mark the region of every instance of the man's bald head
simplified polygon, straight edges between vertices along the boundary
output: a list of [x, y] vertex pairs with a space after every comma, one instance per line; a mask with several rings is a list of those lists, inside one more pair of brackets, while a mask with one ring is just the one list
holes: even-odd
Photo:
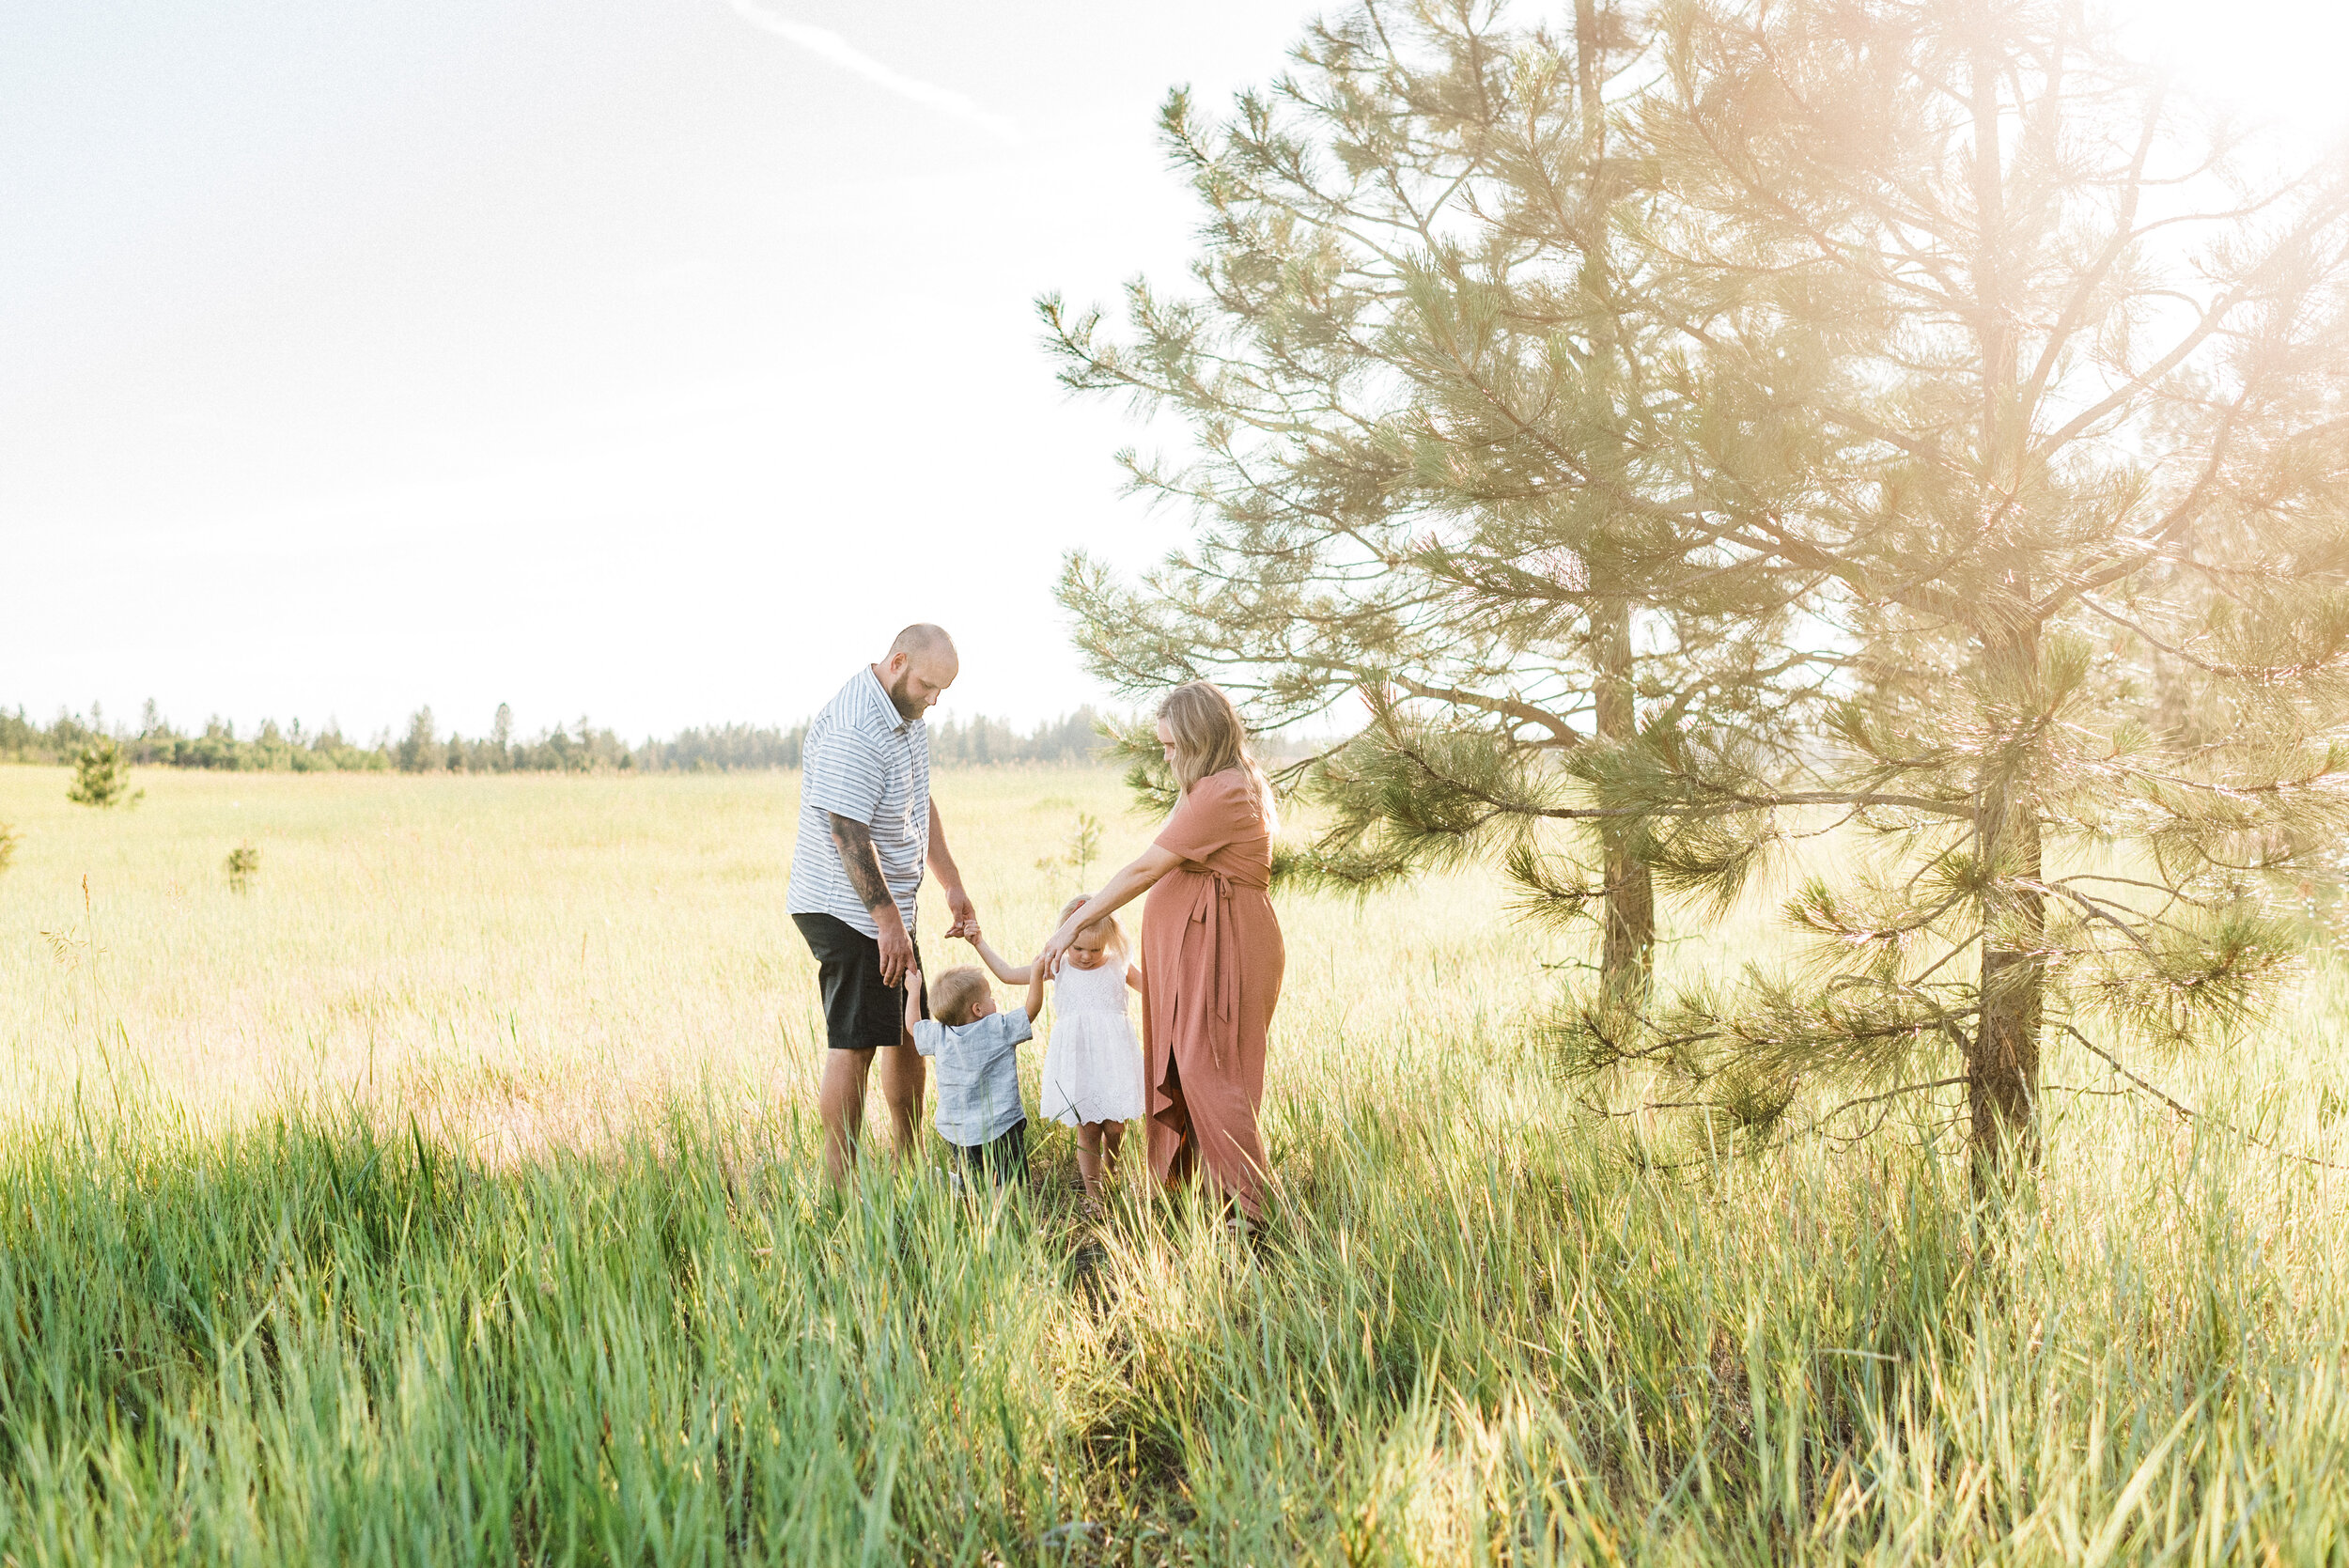
[[906, 721], [923, 717], [958, 675], [958, 657], [951, 638], [942, 628], [926, 622], [905, 627], [896, 636], [885, 660], [872, 667], [897, 710]]
[[897, 633], [889, 649], [890, 656], [904, 654], [916, 659], [941, 655], [949, 660], [957, 660], [957, 652], [951, 637], [941, 627], [929, 623], [916, 623], [907, 627]]

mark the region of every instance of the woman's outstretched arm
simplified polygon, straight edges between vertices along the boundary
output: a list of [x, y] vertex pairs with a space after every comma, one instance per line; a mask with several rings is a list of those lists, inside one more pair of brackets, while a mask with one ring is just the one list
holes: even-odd
[[1145, 892], [1182, 862], [1180, 856], [1155, 844], [1119, 871], [1088, 902], [1067, 917], [1038, 952], [1035, 963], [1045, 974], [1055, 972], [1059, 961], [1081, 929], [1112, 913]]

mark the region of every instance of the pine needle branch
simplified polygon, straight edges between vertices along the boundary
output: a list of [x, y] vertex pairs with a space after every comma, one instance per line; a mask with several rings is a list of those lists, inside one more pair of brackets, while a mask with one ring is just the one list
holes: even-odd
[[[2075, 1041], [2108, 1063], [2119, 1075], [2141, 1092], [2157, 1100], [2186, 1123], [2196, 1124], [2203, 1118], [2153, 1084], [2125, 1068], [2116, 1056], [2095, 1044], [2075, 1027], [2067, 1023], [2061, 1026]], [[2349, 1170], [2349, 1166], [2281, 1148], [2272, 1141], [2241, 1130], [2212, 1115], [2211, 1124], [2242, 1138], [2247, 1142], [2285, 1158], [2324, 1169], [2341, 1171]]]

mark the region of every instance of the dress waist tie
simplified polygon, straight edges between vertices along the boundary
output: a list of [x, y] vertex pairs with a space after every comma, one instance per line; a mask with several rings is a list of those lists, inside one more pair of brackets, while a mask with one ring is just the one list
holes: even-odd
[[1212, 1061], [1220, 1068], [1227, 1067], [1237, 1048], [1238, 930], [1230, 907], [1235, 887], [1263, 891], [1266, 884], [1245, 880], [1201, 867], [1196, 874], [1201, 880], [1188, 918], [1201, 923], [1213, 971], [1213, 1009], [1206, 1025]]

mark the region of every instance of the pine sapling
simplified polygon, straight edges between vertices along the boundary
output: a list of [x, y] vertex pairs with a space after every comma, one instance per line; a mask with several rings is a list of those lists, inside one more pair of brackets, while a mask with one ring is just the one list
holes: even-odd
[[1076, 891], [1081, 892], [1088, 886], [1087, 876], [1091, 864], [1097, 859], [1104, 831], [1098, 818], [1088, 813], [1078, 813], [1065, 848], [1060, 854], [1039, 858], [1035, 864], [1039, 870], [1057, 871], [1065, 868], [1074, 872]]
[[144, 797], [144, 790], [131, 791], [129, 784], [129, 760], [117, 739], [100, 735], [84, 746], [76, 757], [74, 781], [67, 796], [71, 802], [106, 809], [133, 805]]

